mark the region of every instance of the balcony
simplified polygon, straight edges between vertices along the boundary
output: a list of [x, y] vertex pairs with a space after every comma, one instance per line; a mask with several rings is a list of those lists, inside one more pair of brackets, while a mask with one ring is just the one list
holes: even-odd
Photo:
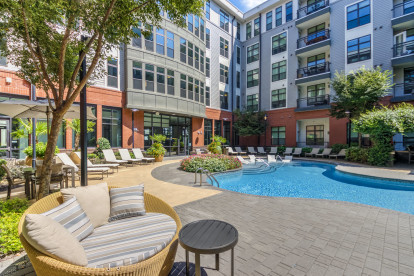
[[319, 17], [324, 15], [328, 15], [330, 11], [329, 2], [329, 0], [320, 0], [310, 5], [305, 6], [299, 9], [298, 8], [297, 15], [296, 26], [299, 27], [306, 22], [317, 19], [317, 17], [320, 22]]
[[294, 111], [306, 111], [315, 110], [326, 109], [330, 108], [330, 96], [331, 95], [327, 94], [325, 95], [321, 95], [313, 97], [309, 97], [301, 98], [297, 99], [297, 109]]
[[330, 30], [328, 29], [324, 29], [326, 30], [321, 30], [315, 33], [298, 39], [297, 42], [297, 46], [296, 55], [300, 55], [306, 53], [316, 50], [324, 52], [319, 48], [325, 47], [329, 47], [330, 45]]
[[393, 87], [393, 98], [392, 96], [391, 102], [395, 102], [410, 101], [414, 100], [414, 80], [412, 81], [403, 83], [395, 84]]
[[394, 5], [393, 10], [393, 14], [392, 25], [395, 31], [398, 31], [406, 29], [412, 27], [414, 24], [414, 0], [410, 0], [405, 2]]
[[323, 79], [330, 78], [330, 63], [328, 62], [324, 62], [326, 63], [322, 63], [311, 66], [306, 67], [297, 69], [297, 79], [295, 80], [295, 84], [300, 84], [312, 81], [322, 80]]
[[406, 42], [395, 44], [393, 48], [393, 53], [392, 66], [395, 66], [400, 67], [414, 65], [414, 41], [406, 41]]

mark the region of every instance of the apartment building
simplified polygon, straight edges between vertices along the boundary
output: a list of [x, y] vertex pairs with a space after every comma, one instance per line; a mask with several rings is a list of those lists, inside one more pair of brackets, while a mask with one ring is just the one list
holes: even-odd
[[[347, 119], [338, 120], [329, 116], [329, 110], [334, 92], [330, 86], [330, 80], [337, 71], [349, 72], [364, 66], [369, 68], [379, 66], [387, 70], [393, 70], [395, 86], [388, 96], [383, 99], [383, 103], [394, 103], [414, 100], [414, 0], [386, 0], [382, 1], [366, 0], [269, 0], [244, 13], [225, 0], [207, 1], [202, 16], [187, 15], [187, 28], [179, 28], [170, 22], [166, 13], [161, 27], [157, 29], [150, 25], [143, 26], [135, 32], [140, 33], [144, 28], [152, 31], [152, 35], [135, 39], [113, 51], [113, 58], [107, 62], [108, 76], [95, 82], [87, 91], [87, 100], [97, 114], [96, 131], [89, 134], [89, 146], [93, 147], [99, 137], [107, 137], [113, 147], [148, 147], [150, 143], [149, 135], [159, 133], [167, 135], [166, 147], [170, 153], [207, 145], [214, 134], [224, 136], [231, 145], [249, 145], [326, 146], [337, 143], [347, 143]], [[263, 137], [239, 137], [232, 127], [234, 119], [233, 111], [238, 108], [266, 112], [268, 127]], [[32, 87], [26, 82], [17, 78], [14, 74], [15, 70], [3, 58], [0, 62], [0, 97], [5, 98], [30, 98]], [[11, 118], [0, 117], [1, 146], [9, 149], [5, 154], [16, 155], [27, 142], [14, 139], [9, 133], [18, 126]], [[72, 132], [63, 128], [59, 146], [63, 149], [72, 149], [74, 136]], [[414, 142], [411, 136], [396, 135], [395, 140], [397, 149]], [[357, 137], [352, 132], [352, 140]]]

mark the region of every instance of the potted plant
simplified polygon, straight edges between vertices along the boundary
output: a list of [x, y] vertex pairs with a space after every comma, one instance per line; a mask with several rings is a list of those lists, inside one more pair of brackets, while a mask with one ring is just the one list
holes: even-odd
[[[36, 144], [36, 160], [43, 160], [44, 156], [45, 156], [46, 148], [47, 144], [42, 142], [40, 142]], [[27, 166], [31, 166], [33, 156], [32, 154], [32, 150], [33, 152], [32, 146], [27, 146], [23, 151], [26, 155], [26, 160], [25, 162]], [[55, 154], [60, 152], [58, 147], [56, 147], [55, 152]]]
[[166, 139], [166, 136], [161, 134], [155, 134], [154, 136], [150, 136], [150, 140], [151, 139], [153, 143], [149, 149], [147, 150], [147, 154], [152, 156], [154, 157], [156, 162], [162, 162], [164, 156], [166, 152], [166, 150], [162, 144]]
[[226, 139], [220, 136], [216, 135], [214, 136], [213, 137], [212, 141], [208, 146], [208, 150], [213, 154], [221, 154], [222, 152], [222, 144], [226, 142]]

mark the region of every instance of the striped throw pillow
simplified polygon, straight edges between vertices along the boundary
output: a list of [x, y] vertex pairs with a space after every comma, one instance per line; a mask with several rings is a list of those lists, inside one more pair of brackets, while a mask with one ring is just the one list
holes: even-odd
[[123, 188], [114, 188], [110, 189], [110, 193], [111, 209], [110, 213], [109, 222], [125, 218], [137, 216], [141, 216], [146, 214], [144, 200], [144, 185], [140, 185], [131, 187]]
[[89, 218], [79, 204], [75, 197], [74, 197], [60, 205], [55, 208], [48, 211], [42, 214], [51, 218], [59, 223], [80, 241], [90, 235], [94, 230], [94, 228]]

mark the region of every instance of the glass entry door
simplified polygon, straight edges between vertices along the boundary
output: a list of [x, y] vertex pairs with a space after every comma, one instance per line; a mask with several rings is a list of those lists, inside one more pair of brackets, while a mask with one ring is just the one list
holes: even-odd
[[0, 158], [6, 158], [10, 157], [10, 149], [9, 140], [10, 136], [9, 125], [9, 120], [7, 119], [0, 119]]

